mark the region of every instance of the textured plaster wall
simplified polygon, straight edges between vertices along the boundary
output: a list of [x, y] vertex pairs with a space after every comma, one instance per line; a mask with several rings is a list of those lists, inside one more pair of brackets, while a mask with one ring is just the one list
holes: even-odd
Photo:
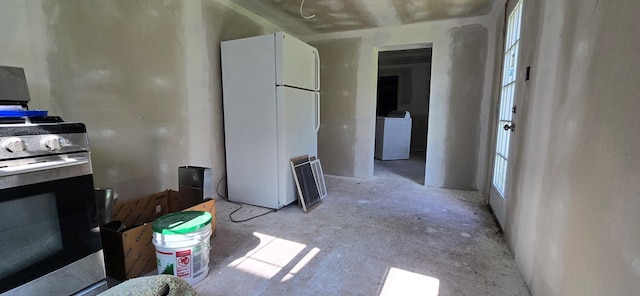
[[46, 66], [47, 60], [46, 52], [44, 49], [47, 42], [46, 29], [43, 25], [44, 17], [41, 1], [30, 1], [9, 0], [0, 2], [0, 65], [16, 66], [25, 68], [25, 72], [32, 101], [38, 101], [38, 107], [46, 110], [51, 109], [52, 101], [38, 98], [49, 98], [50, 89], [49, 74]]
[[520, 104], [513, 170], [506, 225], [506, 237], [524, 277], [534, 295], [636, 295], [640, 289], [640, 189], [639, 115], [640, 71], [637, 64], [640, 33], [634, 26], [640, 13], [640, 2], [631, 0], [611, 1], [526, 1], [520, 67], [532, 66], [532, 79], [519, 85]]
[[321, 93], [320, 128], [318, 134], [318, 157], [322, 160], [323, 170], [326, 174], [349, 176], [353, 176], [357, 152], [354, 145], [344, 145], [352, 142], [357, 137], [356, 130], [356, 119], [353, 115], [356, 111], [357, 78], [352, 72], [357, 70], [358, 66], [357, 62], [359, 53], [360, 43], [360, 38], [351, 38], [347, 39], [322, 41], [310, 43], [318, 49], [321, 59]]
[[[445, 147], [459, 152], [453, 157], [448, 157], [445, 161], [444, 183], [443, 187], [447, 188], [477, 190], [479, 186], [477, 179], [479, 172], [478, 167], [480, 155], [475, 152], [480, 150], [481, 141], [480, 124], [481, 120], [479, 111], [482, 106], [481, 94], [486, 80], [483, 74], [486, 65], [488, 41], [488, 28], [478, 25], [469, 25], [451, 29], [451, 42], [450, 57], [452, 62], [450, 70], [451, 76], [455, 78], [450, 85], [450, 97], [448, 103], [448, 113], [446, 119], [446, 126]], [[435, 168], [427, 167], [427, 174]]]
[[181, 37], [181, 7], [179, 2], [161, 3], [154, 1], [109, 1], [93, 3], [85, 2], [43, 1], [48, 42], [46, 52], [53, 109], [65, 119], [86, 123], [89, 131], [96, 186], [114, 187], [121, 197], [126, 197], [161, 191], [165, 185], [177, 183], [170, 178], [177, 176], [177, 168], [188, 160], [188, 138], [184, 105], [186, 88], [184, 59], [185, 53]]
[[[353, 160], [337, 163], [338, 167], [327, 167], [328, 171], [354, 172], [346, 175], [361, 178], [371, 178], [373, 174], [373, 163], [375, 120], [375, 107], [378, 55], [379, 50], [399, 49], [414, 46], [424, 47], [432, 45], [433, 51], [429, 113], [426, 176], [425, 184], [429, 186], [465, 189], [480, 189], [486, 173], [489, 126], [489, 115], [494, 65], [494, 54], [496, 36], [487, 32], [494, 32], [492, 16], [483, 16], [388, 28], [331, 34], [325, 34], [305, 37], [306, 41], [316, 42], [322, 40], [326, 42], [337, 42], [342, 39], [353, 38], [361, 38], [358, 54], [352, 56], [357, 67], [344, 70], [356, 77], [356, 93], [342, 99], [352, 101], [357, 108], [348, 115], [354, 119], [353, 125], [341, 127], [345, 129], [355, 129], [355, 136], [340, 142], [334, 142], [333, 150], [356, 151]], [[454, 125], [455, 129], [451, 130], [451, 120], [461, 119], [456, 114], [478, 113], [469, 119], [463, 118], [464, 124]], [[452, 68], [457, 58], [464, 58], [468, 61], [467, 56], [476, 57], [471, 66], [456, 64], [456, 68]], [[338, 126], [324, 132], [339, 135], [343, 132]], [[459, 34], [470, 36], [470, 41], [456, 39]], [[496, 1], [494, 11], [500, 10], [503, 6]], [[468, 111], [467, 102], [477, 109]], [[471, 163], [460, 163], [458, 159], [470, 160]], [[465, 172], [459, 168], [463, 165], [468, 168]], [[468, 131], [468, 124], [472, 125], [472, 133]], [[453, 91], [459, 88], [464, 88], [464, 92]], [[326, 55], [320, 50], [321, 57]], [[323, 153], [321, 146], [319, 154]]]
[[411, 150], [423, 152], [426, 151], [428, 127], [428, 122], [431, 81], [431, 64], [429, 63], [415, 65], [412, 70], [412, 77], [413, 99], [408, 109], [413, 111], [412, 114], [412, 137]]
[[24, 67], [32, 97], [31, 109], [46, 109], [68, 121], [84, 122], [87, 126], [91, 144], [95, 186], [113, 187], [120, 198], [129, 199], [171, 188], [177, 189], [177, 172], [180, 165], [210, 166], [214, 171], [214, 185], [225, 173], [219, 58], [219, 41], [278, 31], [275, 26], [229, 8], [225, 1], [117, 1], [113, 0], [90, 2], [7, 0], [0, 3], [0, 64]]

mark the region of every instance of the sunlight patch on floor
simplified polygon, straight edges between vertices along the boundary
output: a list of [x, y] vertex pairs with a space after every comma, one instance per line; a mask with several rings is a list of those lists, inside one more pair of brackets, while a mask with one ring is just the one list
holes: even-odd
[[401, 295], [405, 296], [410, 295], [435, 296], [439, 295], [439, 286], [440, 282], [439, 279], [401, 269], [397, 268], [391, 267], [388, 272], [380, 294], [382, 296]]
[[[320, 249], [314, 247], [302, 257], [302, 251], [308, 247], [304, 244], [260, 233], [256, 232], [252, 234], [260, 239], [259, 245], [244, 256], [233, 261], [228, 266], [265, 279], [270, 279], [282, 273], [282, 282], [292, 278], [299, 272], [313, 259]], [[297, 259], [299, 257], [303, 258]]]
[[307, 253], [283, 278], [280, 282], [284, 282], [291, 279], [305, 267], [319, 252], [321, 250], [315, 247]]

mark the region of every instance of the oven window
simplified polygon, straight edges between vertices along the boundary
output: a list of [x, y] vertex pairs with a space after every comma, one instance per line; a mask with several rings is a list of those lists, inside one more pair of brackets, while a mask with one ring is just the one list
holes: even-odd
[[0, 267], [0, 278], [3, 278], [59, 252], [63, 249], [62, 238], [59, 225], [58, 212], [54, 193], [46, 193], [0, 203], [0, 257], [3, 261]]
[[95, 203], [92, 174], [67, 178], [0, 190], [0, 294], [65, 267], [100, 250], [101, 246]]

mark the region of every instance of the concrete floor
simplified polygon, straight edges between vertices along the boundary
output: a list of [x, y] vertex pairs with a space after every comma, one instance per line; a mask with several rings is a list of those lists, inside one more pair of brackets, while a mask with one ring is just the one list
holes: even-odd
[[[295, 203], [274, 213], [242, 223], [232, 223], [228, 215], [239, 206], [220, 199], [217, 204], [217, 234], [213, 239], [209, 276], [194, 286], [200, 295], [409, 295], [413, 293], [421, 295], [529, 295], [527, 288], [487, 207], [482, 204], [480, 194], [472, 192], [426, 188], [418, 184], [423, 182], [424, 157], [404, 161], [376, 161], [375, 176], [372, 181], [326, 175], [328, 195], [320, 206], [306, 215]], [[268, 209], [244, 205], [233, 217], [237, 220], [265, 213]]]

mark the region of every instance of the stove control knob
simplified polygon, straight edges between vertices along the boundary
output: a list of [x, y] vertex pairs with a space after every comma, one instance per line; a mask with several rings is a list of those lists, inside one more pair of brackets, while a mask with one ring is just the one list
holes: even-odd
[[18, 152], [22, 152], [26, 150], [27, 150], [27, 148], [26, 144], [22, 139], [13, 137], [15, 138], [10, 138], [3, 141], [2, 143], [2, 147], [8, 151], [13, 153]]
[[60, 149], [64, 146], [60, 137], [56, 136], [47, 136], [43, 138], [41, 142], [43, 146], [44, 146], [51, 151], [55, 151]]

